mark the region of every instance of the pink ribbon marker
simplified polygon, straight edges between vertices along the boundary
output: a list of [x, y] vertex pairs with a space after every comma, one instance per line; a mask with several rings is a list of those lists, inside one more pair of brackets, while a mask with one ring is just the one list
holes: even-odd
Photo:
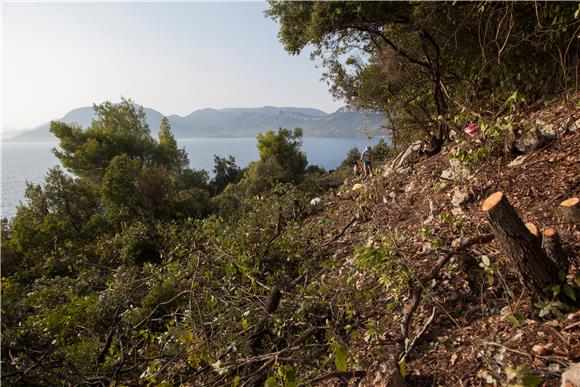
[[476, 122], [468, 124], [463, 128], [463, 129], [465, 133], [467, 133], [471, 138], [480, 132], [480, 128], [478, 123]]

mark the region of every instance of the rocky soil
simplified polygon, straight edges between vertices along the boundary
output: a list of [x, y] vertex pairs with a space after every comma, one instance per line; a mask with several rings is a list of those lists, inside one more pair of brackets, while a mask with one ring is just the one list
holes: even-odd
[[[412, 290], [399, 294], [390, 286], [378, 286], [382, 274], [359, 268], [353, 257], [360, 246], [380, 245], [387, 238], [398, 247], [397, 260], [409, 274], [405, 279], [412, 286], [424, 286], [415, 280], [429, 274], [439, 260], [467, 239], [491, 233], [485, 213], [481, 209], [481, 202], [493, 192], [502, 190], [524, 221], [533, 223], [540, 231], [549, 226], [558, 230], [570, 262], [568, 281], [573, 284], [580, 267], [580, 229], [561, 217], [557, 209], [560, 202], [570, 197], [580, 196], [580, 113], [558, 100], [526, 113], [526, 124], [535, 126], [534, 134], [512, 143], [513, 151], [489, 155], [483, 162], [461, 163], [453, 155], [461, 148], [477, 149], [487, 144], [481, 135], [471, 138], [462, 133], [439, 155], [427, 158], [421, 155], [418, 143], [382, 168], [379, 177], [349, 181], [334, 192], [322, 198], [309, 222], [318, 225], [328, 239], [326, 248], [335, 265], [318, 279], [322, 286], [327, 286], [339, 294], [357, 299], [357, 292], [376, 291], [371, 303], [361, 298], [353, 313], [367, 325], [348, 327], [361, 335], [350, 335], [349, 356], [360, 363], [369, 358], [373, 362], [362, 385], [403, 385], [401, 380], [381, 376], [390, 371], [401, 350], [401, 320], [412, 300]], [[495, 241], [478, 243], [455, 254], [436, 277], [425, 286], [420, 304], [410, 323], [409, 338], [420, 337], [406, 357], [406, 384], [411, 385], [559, 385], [562, 373], [580, 359], [580, 313], [572, 304], [559, 320], [553, 313], [540, 317], [540, 310], [517, 277], [515, 269]], [[320, 385], [359, 384], [360, 379], [343, 374], [343, 378], [326, 378]]]

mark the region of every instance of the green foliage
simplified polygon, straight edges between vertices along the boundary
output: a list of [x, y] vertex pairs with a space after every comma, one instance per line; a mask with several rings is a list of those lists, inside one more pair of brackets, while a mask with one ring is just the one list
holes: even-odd
[[358, 268], [368, 270], [370, 274], [379, 275], [378, 282], [396, 298], [407, 289], [412, 275], [396, 245], [401, 241], [401, 237], [397, 236], [385, 236], [381, 242], [375, 243], [357, 248], [355, 251], [354, 260]]
[[332, 345], [332, 349], [334, 357], [334, 363], [337, 370], [342, 372], [347, 371], [348, 367], [348, 353], [346, 349], [341, 343], [335, 343]]
[[506, 367], [504, 370], [506, 374], [508, 383], [510, 387], [535, 387], [541, 384], [544, 379], [543, 375], [540, 375], [530, 372], [530, 368], [524, 364], [519, 364], [514, 368], [510, 367]]
[[[325, 77], [334, 95], [360, 107], [386, 112], [398, 143], [415, 139], [417, 132], [440, 141], [447, 137], [449, 126], [455, 116], [466, 110], [489, 116], [490, 111], [514, 110], [524, 94], [528, 103], [552, 95], [574, 83], [574, 65], [579, 43], [576, 37], [578, 32], [577, 5], [573, 3], [549, 3], [537, 4], [513, 3], [500, 5], [463, 2], [448, 3], [400, 2], [310, 2], [272, 1], [267, 14], [280, 24], [279, 38], [289, 53], [298, 54], [309, 45], [314, 46], [312, 57], [320, 60], [327, 71]], [[506, 29], [506, 20], [511, 21]]]
[[248, 194], [257, 194], [269, 189], [278, 183], [298, 183], [302, 181], [307, 163], [306, 155], [300, 150], [301, 146], [302, 130], [298, 128], [293, 131], [281, 128], [277, 132], [269, 131], [259, 134], [257, 138], [257, 145], [260, 157], [260, 160], [250, 164], [247, 169], [242, 184], [246, 187]]
[[227, 159], [214, 155], [214, 170], [213, 168], [214, 176], [209, 185], [209, 189], [212, 195], [215, 196], [221, 193], [228, 185], [237, 183], [243, 177], [242, 170], [235, 164], [235, 158], [230, 155]]
[[292, 131], [281, 128], [276, 132], [272, 131], [268, 131], [257, 136], [257, 145], [260, 157], [260, 161], [275, 160], [281, 168], [284, 174], [287, 174], [287, 180], [282, 182], [299, 182], [305, 171], [307, 164], [307, 159], [305, 153], [300, 150], [302, 143], [302, 131], [299, 127]]

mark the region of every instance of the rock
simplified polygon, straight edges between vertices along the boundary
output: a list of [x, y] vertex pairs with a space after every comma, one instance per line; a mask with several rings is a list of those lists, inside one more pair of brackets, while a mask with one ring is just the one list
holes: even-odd
[[516, 157], [513, 161], [508, 164], [508, 167], [513, 167], [521, 165], [525, 160], [528, 157], [524, 155], [519, 155], [521, 156]]
[[542, 139], [538, 132], [533, 131], [531, 132], [525, 133], [517, 139], [514, 145], [516, 149], [522, 153], [526, 154], [531, 152], [537, 148], [542, 144]]
[[580, 363], [576, 363], [571, 366], [562, 374], [561, 381], [561, 387], [580, 387]]
[[454, 181], [456, 176], [454, 172], [451, 168], [450, 168], [443, 170], [440, 176], [440, 182], [443, 186], [443, 187], [447, 185], [449, 182]]
[[439, 207], [431, 200], [429, 200], [430, 214], [431, 216], [435, 216], [439, 215], [441, 211]]
[[461, 190], [457, 188], [454, 189], [451, 201], [452, 206], [455, 208], [459, 208], [463, 209], [471, 200], [471, 196], [470, 193]]
[[429, 200], [429, 203], [430, 213], [427, 219], [423, 221], [422, 225], [427, 225], [433, 222], [434, 218], [439, 215], [441, 211], [439, 207], [431, 200]]
[[406, 168], [413, 163], [420, 157], [422, 148], [422, 141], [416, 141], [409, 146], [402, 152], [391, 162], [385, 166], [383, 173], [383, 177], [387, 177], [395, 172], [402, 173], [406, 173], [412, 169]]
[[386, 166], [383, 172], [383, 177], [388, 177], [395, 172], [393, 168], [389, 166]]
[[545, 124], [547, 125], [540, 126], [539, 131], [542, 136], [549, 138], [554, 138], [558, 137], [560, 130], [556, 129], [554, 124]]
[[574, 132], [580, 130], [580, 119], [578, 119], [573, 123], [572, 123], [568, 129], [570, 131]]
[[393, 359], [385, 362], [381, 362], [375, 361], [368, 370], [366, 375], [359, 384], [360, 387], [404, 387], [407, 385], [403, 377], [401, 376], [398, 365]]
[[458, 159], [454, 158], [450, 158], [449, 161], [450, 167], [454, 174], [456, 179], [459, 178], [470, 179], [473, 177], [470, 170], [466, 167], [462, 165]]
[[397, 173], [402, 174], [406, 174], [412, 171], [412, 168], [411, 167], [407, 167], [405, 168], [400, 168], [396, 170]]
[[323, 200], [319, 197], [315, 197], [317, 198], [313, 198], [310, 202], [310, 205], [315, 207], [319, 205], [322, 201]]
[[388, 196], [393, 200], [395, 200], [397, 196], [396, 192], [392, 191], [390, 192], [389, 192]]
[[408, 146], [407, 148], [403, 153], [394, 160], [393, 166], [395, 170], [406, 166], [411, 164], [419, 158], [421, 150], [422, 145], [422, 141], [417, 141]]

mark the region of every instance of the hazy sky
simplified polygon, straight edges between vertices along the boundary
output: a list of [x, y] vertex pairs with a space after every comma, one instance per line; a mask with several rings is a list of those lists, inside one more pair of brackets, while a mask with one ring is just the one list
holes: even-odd
[[186, 115], [199, 108], [252, 107], [267, 105], [313, 107], [331, 112], [343, 104], [331, 97], [325, 84], [320, 81], [321, 72], [306, 54], [289, 57], [277, 39], [278, 25], [263, 16], [267, 3], [221, 3], [99, 3], [4, 3], [2, 13], [2, 121], [5, 127], [28, 128], [62, 116], [71, 109], [106, 100], [117, 101], [123, 96], [168, 115], [175, 114]]

